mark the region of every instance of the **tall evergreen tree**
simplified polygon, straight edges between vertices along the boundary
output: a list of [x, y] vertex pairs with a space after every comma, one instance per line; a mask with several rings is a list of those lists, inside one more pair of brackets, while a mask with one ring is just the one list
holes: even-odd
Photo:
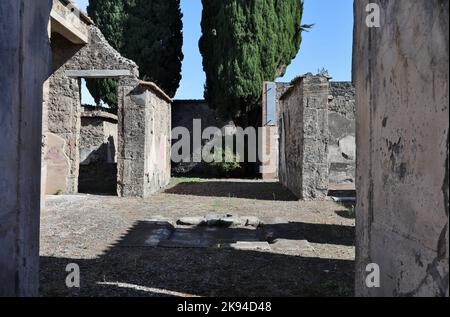
[[135, 61], [140, 66], [140, 73], [143, 78], [154, 82], [162, 88], [170, 97], [174, 96], [179, 86], [181, 79], [181, 75], [182, 61], [184, 57], [182, 52], [183, 38], [182, 31], [183, 27], [182, 20], [182, 15], [180, 7], [180, 0], [135, 0], [129, 2], [129, 6], [127, 10], [129, 17], [126, 26], [126, 35], [124, 38], [125, 45], [123, 51], [125, 56]]
[[[123, 0], [90, 0], [87, 10], [90, 17], [95, 21], [96, 25], [102, 32], [112, 47], [119, 51], [119, 52], [123, 50], [124, 27], [127, 20], [127, 14], [125, 10], [125, 5]], [[117, 90], [118, 84], [116, 80], [112, 79], [102, 79], [98, 80], [86, 80], [87, 86], [90, 92], [97, 104], [102, 100], [114, 109], [117, 107]]]
[[203, 65], [206, 75], [206, 85], [205, 96], [211, 106], [217, 109], [225, 117], [235, 117], [244, 115], [248, 105], [255, 104], [262, 94], [262, 87], [263, 81], [271, 81], [284, 74], [286, 68], [297, 54], [301, 44], [303, 1], [299, 0], [202, 0], [203, 4], [202, 29], [203, 34], [199, 44], [201, 53], [203, 57]]
[[[124, 56], [135, 61], [139, 65], [140, 74], [143, 79], [153, 81], [161, 87], [169, 96], [173, 97], [178, 89], [181, 78], [181, 69], [183, 57], [182, 48], [183, 41], [182, 32], [182, 16], [180, 6], [180, 0], [91, 0], [87, 12], [105, 36], [109, 43]], [[117, 82], [110, 79], [88, 81], [88, 88], [98, 104], [101, 99], [113, 107], [117, 106]]]

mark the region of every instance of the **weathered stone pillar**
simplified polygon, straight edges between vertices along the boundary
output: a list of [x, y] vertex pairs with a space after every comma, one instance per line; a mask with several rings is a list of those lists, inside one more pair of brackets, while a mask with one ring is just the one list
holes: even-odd
[[[449, 233], [448, 228], [449, 212], [448, 153], [449, 139], [449, 1], [433, 0], [397, 0], [393, 1], [357, 0], [355, 4], [354, 55], [353, 73], [356, 90], [357, 118], [357, 234], [356, 295], [361, 296], [449, 296]], [[370, 2], [380, 6], [381, 26], [369, 28], [366, 22], [366, 7]], [[380, 271], [380, 286], [366, 284], [367, 264], [378, 264]]]
[[171, 99], [153, 83], [142, 82], [132, 78], [123, 78], [120, 83], [119, 92], [118, 127], [118, 195], [122, 197], [147, 197], [166, 186], [170, 182], [171, 130]]
[[329, 173], [328, 160], [328, 142], [329, 138], [328, 131], [328, 99], [330, 90], [329, 85], [329, 78], [319, 75], [315, 76], [308, 74], [303, 77], [302, 83], [303, 127], [303, 145], [302, 168], [302, 198], [307, 199], [324, 199], [328, 194]]
[[2, 140], [0, 144], [0, 296], [34, 296], [38, 294], [40, 181], [41, 161], [41, 133], [43, 84], [50, 72], [50, 49], [47, 30], [52, 1], [48, 0], [37, 1], [31, 0], [1, 0], [0, 6], [0, 133]]
[[280, 97], [280, 147], [279, 174], [281, 183], [292, 191], [297, 197], [307, 200], [321, 200], [327, 197], [329, 172], [328, 163], [328, 144], [329, 140], [328, 125], [328, 115], [329, 77], [309, 73], [293, 80], [290, 88]]

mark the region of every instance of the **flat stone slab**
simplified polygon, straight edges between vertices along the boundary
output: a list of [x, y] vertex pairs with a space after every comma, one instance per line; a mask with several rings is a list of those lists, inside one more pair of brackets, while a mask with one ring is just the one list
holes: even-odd
[[232, 246], [232, 248], [241, 249], [258, 250], [262, 249], [267, 250], [271, 249], [265, 239], [264, 231], [260, 228], [254, 227], [234, 227], [237, 223], [242, 224], [244, 219], [246, 223], [260, 223], [256, 217], [252, 219], [240, 218], [231, 215], [229, 216], [186, 217], [178, 220], [177, 223], [180, 227], [175, 228], [169, 220], [158, 220], [158, 217], [154, 217], [154, 220], [140, 222], [130, 230], [120, 243], [121, 246], [130, 247], [153, 247], [176, 248], [212, 248]]
[[238, 241], [238, 242], [227, 245], [223, 247], [230, 248], [235, 250], [248, 251], [271, 251], [271, 247], [269, 243], [261, 241], [255, 242], [242, 241]]
[[238, 227], [242, 225], [242, 221], [239, 216], [231, 215], [209, 215], [205, 217], [205, 218], [207, 226], [214, 227], [225, 227], [227, 228]]
[[205, 217], [184, 217], [177, 220], [177, 225], [184, 226], [198, 226], [203, 225], [207, 222], [206, 221]]
[[161, 241], [158, 246], [160, 247], [179, 248], [215, 248], [240, 242], [259, 243], [263, 236], [262, 232], [258, 230], [237, 229], [218, 227], [198, 227], [194, 228], [176, 228], [169, 239]]
[[259, 218], [252, 216], [248, 216], [243, 218], [244, 220], [244, 225], [247, 227], [252, 227], [257, 228], [264, 224]]
[[254, 242], [261, 241], [263, 237], [262, 232], [254, 230], [243, 229], [221, 228], [214, 228], [213, 230], [210, 228], [204, 231], [204, 237], [208, 239], [215, 240], [219, 244], [234, 243], [238, 241], [245, 241]]
[[225, 215], [212, 214], [205, 217], [200, 216], [196, 216], [184, 217], [177, 220], [177, 225], [182, 226], [202, 226], [215, 227], [236, 228], [247, 227], [256, 228], [260, 227], [263, 223], [256, 216], [251, 216], [241, 217], [237, 215], [233, 215], [229, 214]]
[[120, 246], [129, 247], [155, 247], [159, 246], [160, 242], [169, 239], [173, 233], [175, 229], [169, 222], [161, 221], [157, 222], [151, 221], [144, 221], [139, 223], [128, 232], [128, 233], [119, 244]]
[[170, 239], [162, 241], [159, 245], [159, 247], [174, 248], [211, 248], [216, 246], [217, 242], [213, 239], [209, 237], [204, 234], [205, 231], [201, 229], [183, 229], [177, 228], [173, 233]]

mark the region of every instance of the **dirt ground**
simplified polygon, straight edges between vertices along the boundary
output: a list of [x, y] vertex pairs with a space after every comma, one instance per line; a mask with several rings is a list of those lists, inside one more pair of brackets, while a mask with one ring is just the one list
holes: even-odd
[[[332, 201], [318, 202], [299, 202], [277, 183], [243, 180], [220, 180], [174, 179], [169, 189], [146, 200], [92, 195], [48, 196], [41, 220], [41, 296], [50, 296], [253, 296], [271, 297], [284, 296], [353, 296], [354, 272], [354, 221], [352, 210]], [[284, 242], [272, 245], [270, 250], [240, 249], [212, 247], [166, 247], [130, 246], [123, 242], [135, 235], [146, 236], [141, 223], [166, 221], [175, 227], [178, 219], [188, 216], [207, 216], [212, 214], [221, 215], [254, 216], [262, 221], [261, 232], [271, 232], [273, 240]], [[65, 269], [70, 262], [80, 266], [81, 288], [68, 289], [65, 284], [67, 273]], [[228, 228], [232, 237], [239, 236], [244, 229]]]

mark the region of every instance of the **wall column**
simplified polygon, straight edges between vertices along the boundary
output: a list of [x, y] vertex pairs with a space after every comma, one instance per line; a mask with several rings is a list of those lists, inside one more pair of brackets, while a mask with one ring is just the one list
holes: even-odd
[[50, 71], [50, 49], [47, 30], [52, 1], [18, 0], [1, 0], [0, 6], [0, 133], [2, 140], [0, 144], [0, 296], [38, 296], [39, 264], [39, 228], [41, 153], [43, 85]]
[[[361, 296], [449, 296], [449, 182], [448, 162], [449, 130], [449, 1], [433, 0], [399, 0], [391, 1], [357, 0], [355, 4], [355, 16], [353, 78], [356, 89], [357, 120], [357, 185], [358, 203], [356, 213], [356, 254], [356, 295]], [[381, 26], [369, 28], [366, 24], [366, 5], [373, 2], [380, 7]], [[373, 263], [378, 265], [380, 270], [380, 287], [366, 287], [366, 266]]]

